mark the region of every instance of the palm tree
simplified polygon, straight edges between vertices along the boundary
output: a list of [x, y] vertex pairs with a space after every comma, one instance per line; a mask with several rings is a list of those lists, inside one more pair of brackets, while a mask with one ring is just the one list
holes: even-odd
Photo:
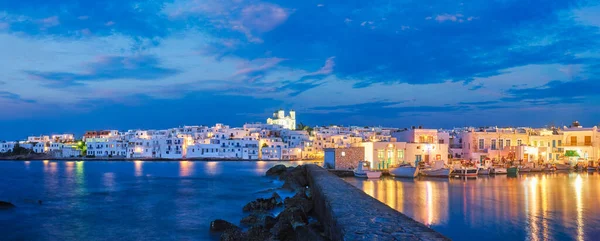
[[314, 130], [313, 128], [302, 123], [300, 123], [297, 125], [297, 129], [299, 130], [303, 130], [308, 132], [309, 136], [312, 135], [313, 130]]

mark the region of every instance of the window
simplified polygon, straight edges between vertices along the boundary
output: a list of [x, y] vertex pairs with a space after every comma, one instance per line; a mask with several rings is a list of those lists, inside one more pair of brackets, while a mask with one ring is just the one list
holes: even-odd
[[399, 160], [403, 160], [404, 158], [404, 150], [398, 150], [397, 153], [397, 159]]
[[342, 158], [343, 157], [345, 156], [345, 152], [343, 150], [341, 153]]
[[562, 146], [562, 140], [558, 140], [557, 142], [558, 146]]
[[479, 139], [479, 144], [478, 142], [479, 146], [478, 144], [478, 149], [482, 150], [484, 149], [484, 145], [485, 143], [484, 139]]
[[500, 151], [501, 150], [505, 149], [504, 148], [504, 140], [503, 139], [499, 139], [499, 143], [498, 143]]
[[556, 146], [556, 140], [552, 140], [552, 147], [555, 148]]
[[540, 147], [543, 147], [544, 145], [544, 141], [540, 141]]
[[522, 145], [522, 141], [523, 140], [519, 139], [517, 141], [517, 146], [521, 146]]
[[491, 142], [491, 149], [493, 150], [497, 150], [496, 139], [492, 139]]
[[510, 147], [511, 145], [511, 141], [512, 140], [509, 139], [505, 140], [505, 145], [506, 147]]
[[533, 145], [531, 146], [537, 147], [538, 146], [538, 142], [537, 141], [533, 141]]
[[384, 150], [378, 150], [378, 159], [384, 159]]
[[587, 146], [591, 145], [591, 136], [585, 136], [584, 139], [584, 144]]

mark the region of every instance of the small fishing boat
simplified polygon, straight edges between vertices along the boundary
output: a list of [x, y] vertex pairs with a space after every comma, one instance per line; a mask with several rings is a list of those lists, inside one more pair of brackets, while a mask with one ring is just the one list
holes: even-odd
[[383, 172], [377, 171], [373, 171], [369, 170], [368, 163], [368, 162], [363, 161], [359, 161], [358, 167], [355, 169], [354, 170], [354, 176], [360, 178], [376, 179], [381, 177], [382, 173]]
[[546, 165], [542, 168], [543, 173], [544, 172], [552, 172], [556, 171], [556, 169], [553, 165], [549, 164], [548, 164]]
[[464, 168], [455, 169], [454, 168], [450, 174], [450, 176], [457, 177], [477, 177], [478, 173], [478, 168], [468, 167], [462, 167]]
[[405, 164], [395, 167], [390, 167], [389, 170], [389, 174], [394, 177], [410, 178], [414, 178], [418, 176], [419, 172], [419, 166], [415, 167], [414, 167], [409, 164]]
[[530, 172], [531, 170], [531, 168], [529, 167], [524, 166], [519, 168], [519, 172], [523, 173], [524, 172]]
[[556, 171], [568, 171], [572, 169], [572, 167], [571, 166], [567, 164], [562, 164], [558, 163], [554, 165]]
[[589, 172], [593, 172], [597, 170], [598, 170], [598, 168], [594, 161], [590, 161], [588, 162], [587, 171]]
[[450, 169], [444, 167], [444, 162], [442, 161], [434, 161], [433, 166], [429, 168], [423, 169], [420, 172], [421, 175], [429, 177], [449, 177], [450, 173]]
[[481, 167], [479, 168], [478, 169], [478, 175], [489, 175], [491, 172], [491, 168], [487, 168]]
[[507, 169], [503, 167], [494, 167], [490, 168], [490, 174], [499, 175], [503, 174], [507, 174]]
[[507, 168], [507, 174], [510, 175], [517, 175], [519, 172], [519, 168], [512, 166], [514, 167], [511, 167]]
[[542, 167], [538, 166], [536, 167], [532, 167], [530, 168], [530, 172], [542, 172], [543, 168], [542, 170]]

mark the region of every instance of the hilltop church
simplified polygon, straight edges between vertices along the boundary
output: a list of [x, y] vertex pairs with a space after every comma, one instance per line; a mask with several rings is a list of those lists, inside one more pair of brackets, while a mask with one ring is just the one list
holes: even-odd
[[285, 114], [284, 110], [280, 109], [280, 110], [273, 113], [273, 118], [268, 118], [267, 120], [267, 124], [272, 124], [279, 125], [283, 126], [283, 128], [291, 130], [295, 130], [296, 128], [296, 118], [294, 109], [289, 111], [289, 116], [285, 116]]

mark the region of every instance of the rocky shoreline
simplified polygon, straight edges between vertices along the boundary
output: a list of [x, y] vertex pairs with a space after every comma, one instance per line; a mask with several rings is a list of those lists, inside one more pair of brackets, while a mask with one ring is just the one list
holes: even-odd
[[[313, 241], [328, 240], [323, 233], [324, 231], [322, 226], [317, 220], [314, 211], [314, 204], [312, 198], [311, 190], [308, 183], [307, 174], [305, 166], [300, 165], [296, 167], [287, 167], [283, 165], [276, 165], [266, 172], [267, 176], [284, 181], [282, 189], [294, 191], [296, 195], [283, 199], [276, 192], [272, 194], [270, 198], [260, 198], [250, 202], [241, 209], [247, 216], [240, 220], [242, 227], [237, 226], [224, 220], [217, 219], [211, 222], [210, 227], [210, 232], [220, 233], [220, 240], [225, 241], [256, 241], [260, 240], [301, 241]], [[283, 208], [283, 211], [275, 215], [274, 210]]]

